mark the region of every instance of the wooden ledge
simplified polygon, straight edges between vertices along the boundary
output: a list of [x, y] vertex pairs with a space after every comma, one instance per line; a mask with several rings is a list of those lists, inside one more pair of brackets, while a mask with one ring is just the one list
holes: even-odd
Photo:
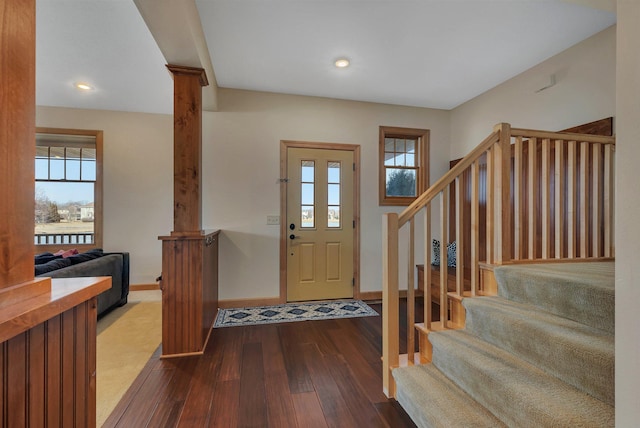
[[[4, 293], [0, 293], [0, 342], [4, 342], [66, 311], [96, 296], [111, 287], [111, 277], [86, 277], [82, 278], [62, 278], [58, 279], [38, 278], [20, 285], [19, 287], [27, 287], [27, 291], [38, 289], [31, 296], [20, 292], [24, 299], [17, 301], [13, 299], [5, 301], [2, 297]], [[17, 287], [12, 287], [12, 296], [19, 292]], [[50, 288], [45, 285], [50, 280]]]
[[159, 236], [158, 239], [163, 241], [168, 240], [199, 240], [205, 237], [213, 235], [214, 236], [219, 235], [220, 230], [201, 230], [197, 231], [180, 232], [172, 231], [170, 235]]

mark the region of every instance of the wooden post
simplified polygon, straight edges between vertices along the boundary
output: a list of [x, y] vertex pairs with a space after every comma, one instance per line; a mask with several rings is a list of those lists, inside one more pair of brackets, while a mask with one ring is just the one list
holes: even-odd
[[500, 133], [498, 142], [495, 146], [495, 186], [496, 190], [495, 207], [495, 230], [496, 236], [494, 257], [497, 264], [501, 264], [506, 261], [511, 261], [511, 238], [512, 234], [511, 225], [511, 215], [510, 211], [511, 203], [510, 187], [511, 165], [511, 126], [507, 123], [502, 123], [494, 126], [494, 131]]
[[479, 266], [480, 248], [479, 244], [480, 240], [479, 231], [479, 163], [477, 159], [471, 166], [471, 243], [470, 241], [471, 249], [471, 292], [472, 296], [475, 296], [479, 288]]
[[35, 0], [4, 0], [0, 10], [0, 103], [0, 184], [0, 219], [0, 289], [26, 282], [34, 278], [34, 247], [33, 242], [34, 194], [35, 122]]
[[173, 75], [174, 85], [174, 233], [201, 231], [202, 197], [201, 193], [202, 175], [201, 156], [202, 148], [202, 87], [209, 85], [204, 69], [171, 65], [166, 65]]
[[383, 276], [383, 299], [382, 308], [383, 312], [382, 339], [383, 363], [383, 391], [388, 398], [396, 397], [395, 383], [391, 374], [392, 369], [399, 366], [399, 305], [398, 282], [398, 213], [388, 213], [383, 216], [382, 238], [383, 242]]
[[411, 217], [409, 221], [408, 273], [407, 290], [407, 358], [410, 365], [414, 362], [415, 336], [415, 287], [414, 283], [415, 257], [415, 218]]
[[537, 244], [536, 246], [537, 233], [536, 204], [537, 198], [536, 194], [537, 190], [537, 171], [538, 167], [537, 156], [537, 139], [533, 137], [529, 139], [528, 146], [528, 193], [527, 197], [528, 225], [528, 259], [537, 259]]
[[431, 253], [432, 249], [431, 226], [431, 202], [425, 206], [424, 221], [424, 246], [425, 244], [423, 271], [423, 298], [424, 320], [424, 326], [427, 330], [431, 330], [432, 314], [431, 287]]
[[208, 341], [218, 307], [217, 279], [218, 231], [202, 231], [202, 202], [202, 87], [208, 84], [204, 69], [171, 65], [167, 65], [174, 78], [174, 229], [169, 236], [159, 236], [163, 243], [162, 277], [161, 286], [163, 293], [163, 327], [162, 332], [163, 358], [202, 354]]

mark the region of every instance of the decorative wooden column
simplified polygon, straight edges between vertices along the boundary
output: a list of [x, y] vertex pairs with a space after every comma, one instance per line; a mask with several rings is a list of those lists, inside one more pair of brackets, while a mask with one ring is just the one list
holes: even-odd
[[0, 9], [0, 93], [0, 200], [0, 273], [0, 289], [34, 279], [34, 249], [33, 240], [34, 196], [27, 189], [34, 189], [35, 129], [35, 0], [4, 0]]
[[163, 357], [170, 357], [199, 354], [204, 351], [218, 309], [217, 278], [218, 231], [201, 231], [202, 225], [202, 86], [208, 85], [204, 69], [172, 65], [166, 65], [174, 78], [174, 229], [169, 236], [161, 236], [163, 256], [162, 262], [163, 336], [162, 341]]
[[96, 296], [110, 287], [111, 278], [84, 278], [53, 280], [49, 278], [34, 278], [34, 168], [35, 146], [35, 0], [3, 0], [0, 6], [0, 326], [0, 420], [3, 426], [73, 426], [96, 427]]
[[208, 85], [207, 77], [203, 69], [171, 65], [166, 65], [173, 75], [174, 85], [174, 229], [172, 233], [195, 232], [200, 233], [201, 227], [202, 198], [201, 191], [202, 177], [201, 173], [202, 167], [202, 87]]

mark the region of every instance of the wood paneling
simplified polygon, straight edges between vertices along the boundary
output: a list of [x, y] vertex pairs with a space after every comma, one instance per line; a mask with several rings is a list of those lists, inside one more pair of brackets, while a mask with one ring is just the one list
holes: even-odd
[[198, 235], [191, 234], [164, 236], [160, 237], [163, 247], [162, 278], [161, 282], [163, 327], [162, 331], [163, 357], [188, 355], [202, 353], [205, 346], [218, 310], [218, 247], [219, 231], [209, 231]]
[[0, 184], [0, 219], [0, 289], [8, 287], [31, 280], [34, 276], [33, 222], [34, 204], [33, 192], [34, 186], [35, 128], [35, 0], [4, 0], [0, 5], [0, 76]]
[[0, 373], [4, 386], [0, 395], [1, 402], [3, 426], [63, 426], [94, 427], [96, 423], [95, 362], [97, 299], [93, 297], [5, 341], [0, 344]]

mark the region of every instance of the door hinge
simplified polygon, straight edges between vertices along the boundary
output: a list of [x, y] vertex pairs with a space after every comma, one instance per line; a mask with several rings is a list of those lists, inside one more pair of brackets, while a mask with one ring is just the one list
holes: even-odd
[[355, 285], [355, 278], [352, 278], [352, 287], [356, 286]]
[[354, 163], [352, 164], [353, 168], [353, 171], [357, 170], [356, 169], [356, 164]]
[[353, 228], [357, 227], [356, 226], [356, 222], [354, 219], [352, 223], [353, 223]]

